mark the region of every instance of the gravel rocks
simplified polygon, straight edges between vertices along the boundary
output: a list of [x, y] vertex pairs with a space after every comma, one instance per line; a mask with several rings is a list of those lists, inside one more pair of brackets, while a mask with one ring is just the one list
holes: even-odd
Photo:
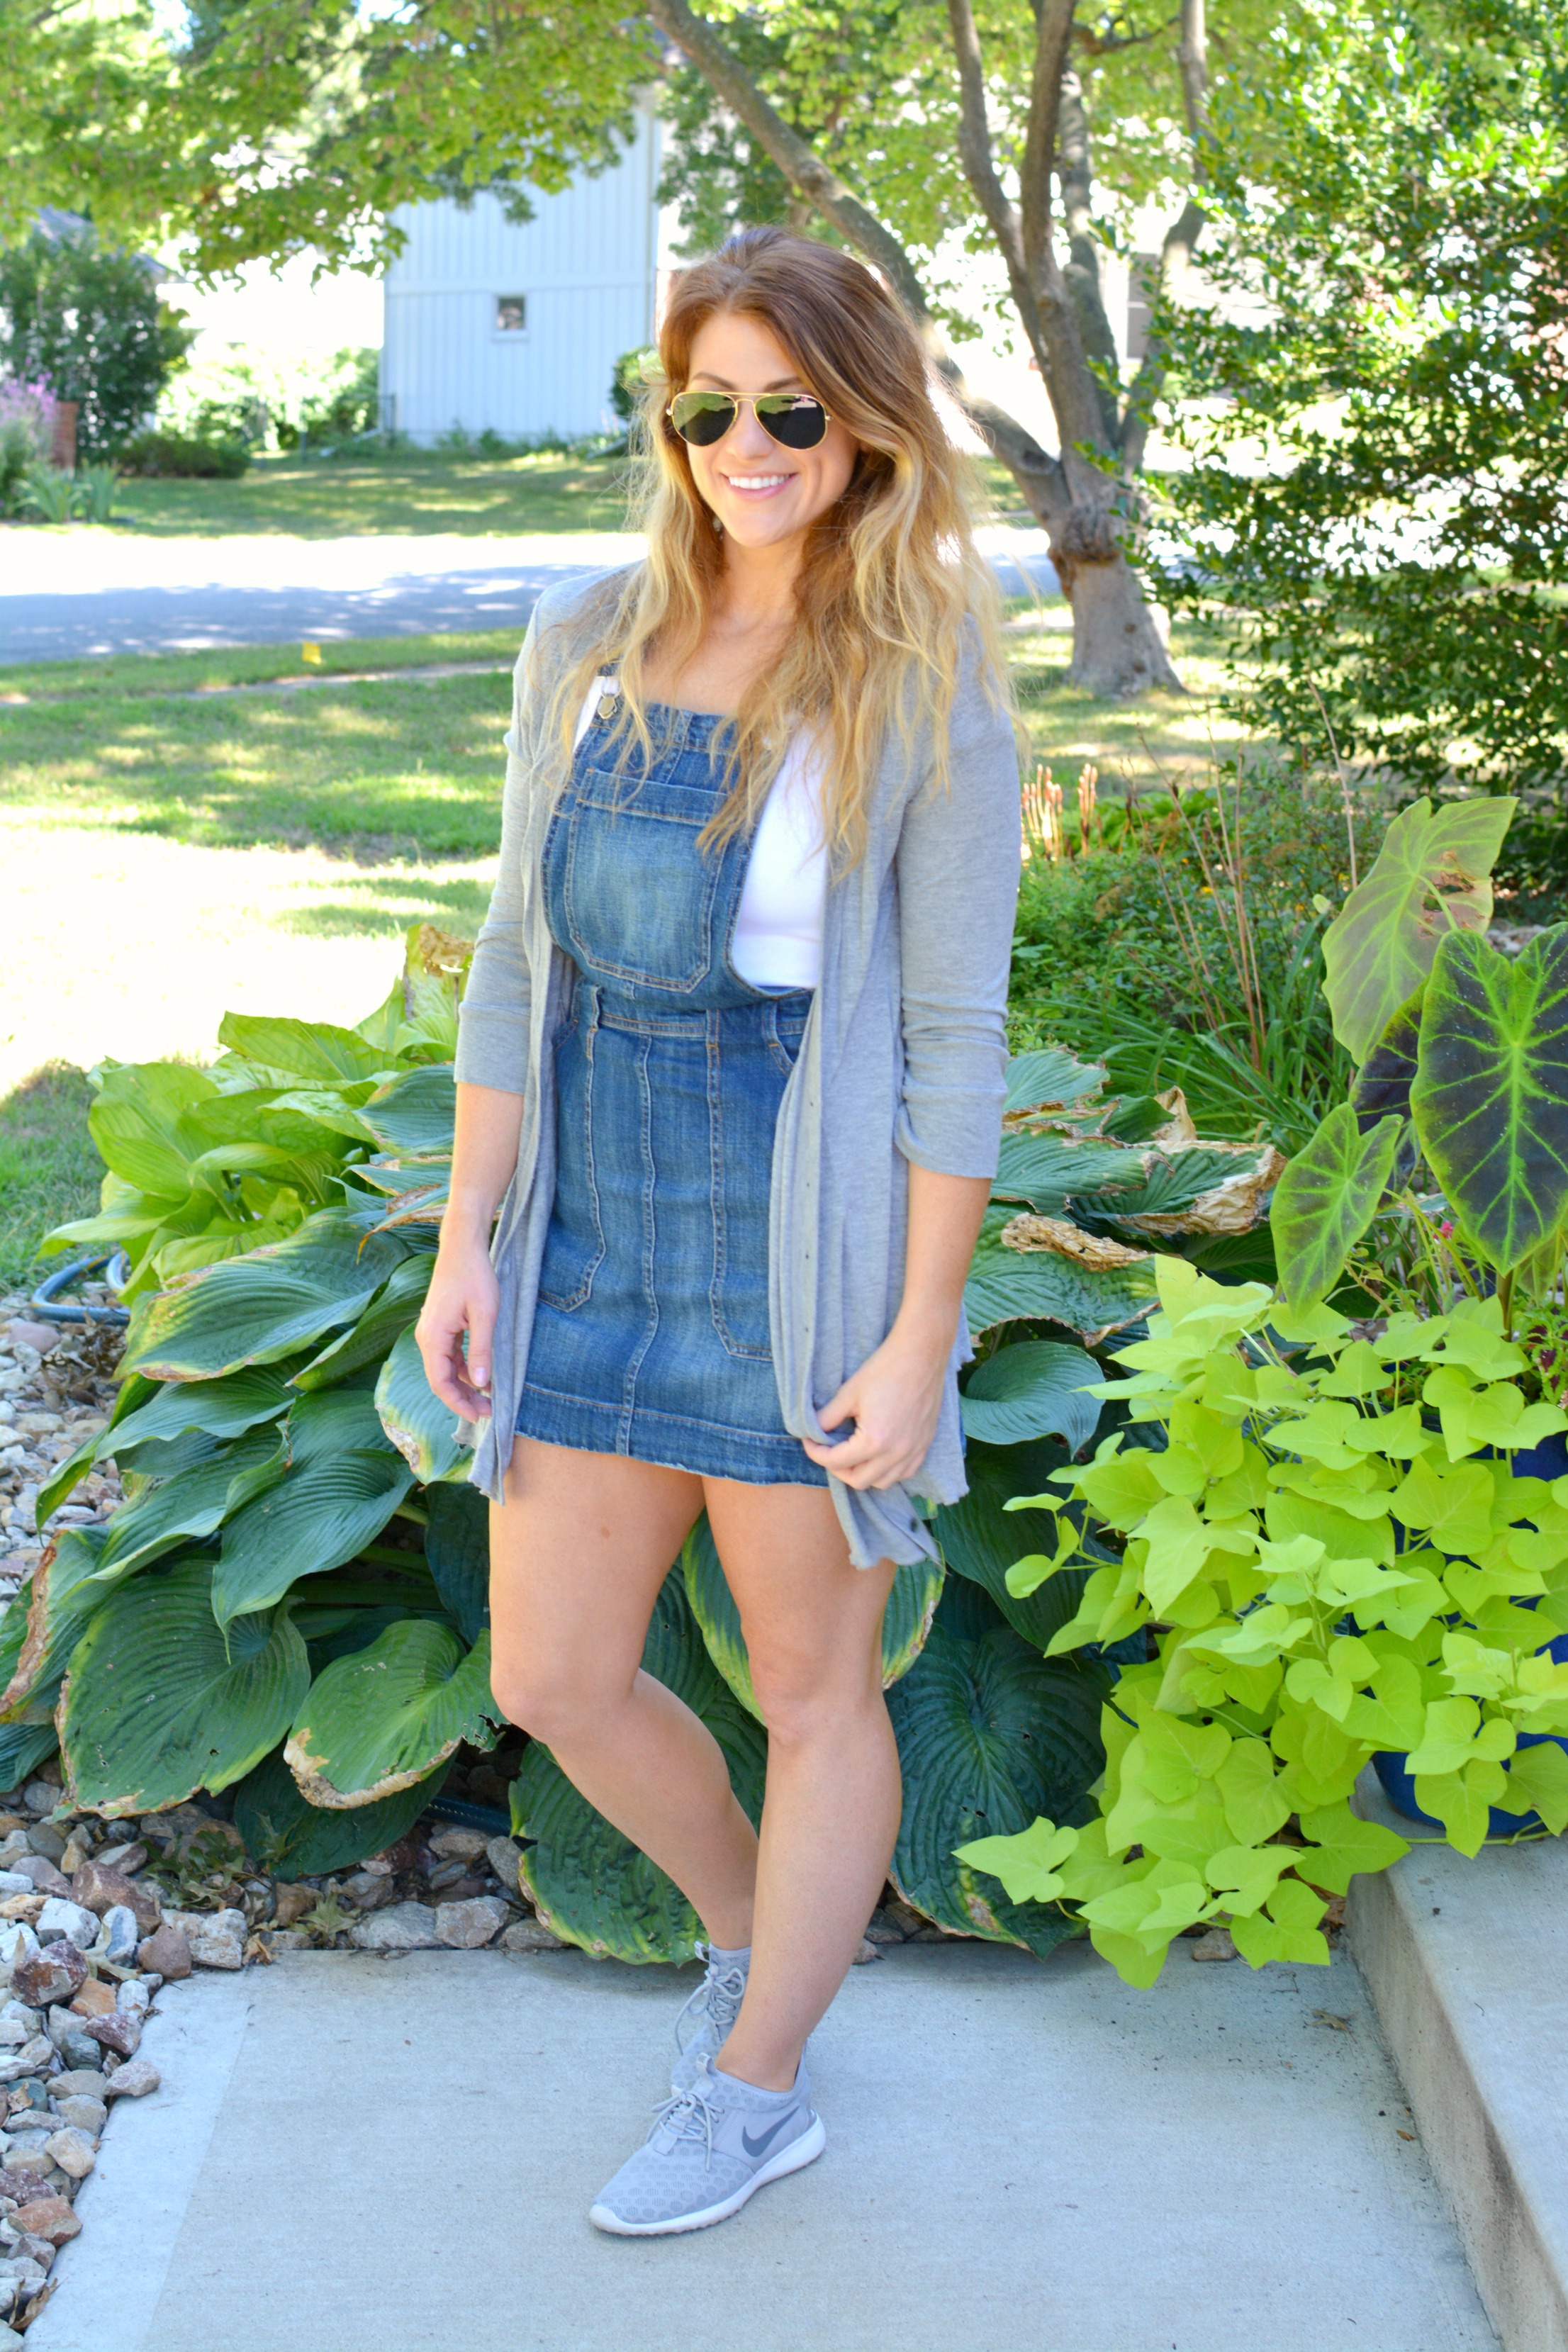
[[136, 1913], [127, 1905], [116, 1905], [104, 1911], [99, 1937], [93, 1948], [97, 1955], [115, 1966], [131, 1968], [136, 1966], [140, 1935]]
[[108, 2113], [107, 2104], [100, 2098], [81, 2094], [72, 2094], [56, 2099], [55, 2104], [63, 2123], [88, 2133], [95, 2138], [101, 2134]]
[[96, 2166], [98, 2143], [96, 2137], [75, 2126], [64, 2125], [50, 2135], [45, 2142], [45, 2149], [55, 2164], [73, 2180], [84, 2179]]
[[491, 1943], [507, 1922], [509, 1906], [500, 1898], [479, 1895], [454, 1902], [444, 1902], [436, 1908], [435, 1924], [437, 1935], [441, 1945], [456, 1948], [477, 1948]]
[[139, 2046], [142, 2030], [142, 2020], [136, 2014], [115, 2012], [110, 2015], [88, 2019], [84, 2021], [83, 2032], [100, 2049], [126, 2060], [134, 2055]]
[[500, 1948], [512, 1953], [525, 1953], [564, 1948], [563, 1941], [534, 1916], [509, 1926], [500, 1939]]
[[89, 1969], [81, 1948], [62, 1933], [47, 1946], [36, 1948], [32, 1955], [16, 1961], [11, 1969], [12, 1990], [21, 2001], [36, 2009], [71, 1999], [86, 1980]]
[[[197, 1968], [237, 1969], [242, 1966], [247, 1926], [243, 1910], [228, 1907], [210, 1912], [167, 1912], [164, 1924], [184, 1936], [192, 1960]], [[171, 1972], [161, 1968], [159, 1972], [166, 1976]]]
[[91, 1948], [99, 1934], [99, 1920], [94, 1913], [68, 1897], [52, 1895], [47, 1897], [34, 1927], [40, 1944], [46, 1948], [58, 1938], [66, 1938], [81, 1952]]
[[121, 2063], [107, 2080], [103, 2095], [107, 2101], [125, 2096], [139, 2098], [158, 2088], [162, 2080], [158, 2070], [151, 2062], [139, 2057]]
[[161, 1901], [152, 1886], [135, 1880], [121, 1870], [97, 1860], [86, 1860], [72, 1874], [69, 1891], [74, 1900], [101, 1917], [116, 1907], [130, 1907], [140, 1934], [151, 1935], [163, 1919]]
[[25, 2208], [25, 2226], [28, 2232], [57, 2247], [80, 2233], [82, 2223], [65, 2196], [47, 2195], [41, 2198], [31, 2196]]
[[142, 1969], [158, 1974], [166, 1981], [189, 1978], [194, 1963], [190, 1943], [180, 1927], [166, 1921], [137, 1948], [137, 1961]]
[[416, 1901], [405, 1901], [378, 1911], [350, 1929], [350, 1941], [358, 1948], [374, 1951], [396, 1952], [438, 1948], [442, 1940], [437, 1927], [437, 1913], [428, 1906]]

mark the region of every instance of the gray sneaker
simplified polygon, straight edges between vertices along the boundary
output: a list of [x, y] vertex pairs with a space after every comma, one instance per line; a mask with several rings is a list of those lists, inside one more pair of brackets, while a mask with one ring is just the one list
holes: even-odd
[[763, 2090], [715, 2071], [700, 2060], [695, 2082], [658, 2106], [650, 2137], [610, 2180], [590, 2210], [590, 2221], [602, 2231], [623, 2235], [673, 2234], [709, 2227], [736, 2213], [760, 2187], [813, 2162], [826, 2146], [825, 2126], [809, 2104], [809, 2087], [804, 2061], [792, 2091], [782, 2094]]
[[675, 2034], [678, 2055], [671, 2073], [672, 2090], [679, 2093], [695, 2084], [702, 2061], [715, 2061], [735, 2021], [748, 1982], [749, 1961], [717, 1962], [709, 1951], [704, 1979], [689, 1998], [676, 2021]]

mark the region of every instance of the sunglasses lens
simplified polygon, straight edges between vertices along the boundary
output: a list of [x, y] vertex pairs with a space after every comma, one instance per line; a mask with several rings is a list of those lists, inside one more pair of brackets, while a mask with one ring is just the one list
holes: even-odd
[[728, 396], [715, 392], [695, 391], [679, 394], [670, 405], [670, 421], [677, 434], [689, 444], [710, 446], [723, 439], [734, 422], [737, 404]]
[[824, 438], [828, 416], [819, 401], [808, 395], [782, 394], [763, 396], [756, 404], [757, 417], [772, 438], [782, 446], [804, 450], [818, 446]]

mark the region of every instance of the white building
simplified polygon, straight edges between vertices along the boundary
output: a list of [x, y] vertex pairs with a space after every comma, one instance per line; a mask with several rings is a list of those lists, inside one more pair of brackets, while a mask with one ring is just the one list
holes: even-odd
[[615, 421], [609, 397], [613, 363], [623, 352], [651, 341], [659, 259], [658, 126], [646, 112], [638, 117], [636, 139], [618, 163], [596, 176], [583, 176], [558, 195], [530, 189], [532, 220], [514, 226], [495, 196], [481, 194], [468, 207], [446, 199], [401, 207], [393, 216], [408, 241], [385, 273], [381, 386], [383, 427], [426, 446], [458, 425], [474, 436], [488, 428], [510, 439], [595, 433]]

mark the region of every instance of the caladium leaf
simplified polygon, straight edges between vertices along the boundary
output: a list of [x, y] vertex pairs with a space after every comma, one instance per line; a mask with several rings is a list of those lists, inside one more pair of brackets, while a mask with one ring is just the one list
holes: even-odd
[[1100, 1401], [1084, 1393], [1085, 1384], [1101, 1380], [1100, 1368], [1084, 1349], [1052, 1342], [1028, 1341], [999, 1349], [972, 1370], [961, 1402], [965, 1435], [993, 1444], [1008, 1445], [1048, 1434], [1061, 1435], [1074, 1454], [1089, 1443], [1099, 1423]]
[[305, 1646], [284, 1610], [247, 1619], [225, 1634], [212, 1615], [210, 1563], [197, 1559], [151, 1571], [133, 1586], [111, 1591], [76, 1645], [61, 1701], [59, 1725], [69, 1804], [115, 1818], [164, 1810], [189, 1799], [199, 1787], [217, 1792], [251, 1770], [285, 1733], [310, 1685]]
[[502, 1717], [489, 1689], [489, 1635], [468, 1650], [454, 1631], [427, 1620], [407, 1620], [391, 1625], [372, 1645], [329, 1664], [303, 1698], [285, 1747], [285, 1759], [309, 1802], [332, 1810], [366, 1806], [428, 1777], [465, 1741], [486, 1749], [493, 1746]]
[[203, 1380], [279, 1360], [356, 1319], [405, 1253], [397, 1242], [365, 1234], [339, 1213], [325, 1213], [310, 1219], [287, 1240], [203, 1270], [139, 1308], [122, 1366], [159, 1379]]
[[1421, 1146], [1463, 1230], [1500, 1273], [1513, 1268], [1558, 1233], [1568, 1217], [1568, 926], [1558, 926], [1535, 940], [1514, 960], [1462, 933], [1442, 942], [1426, 988], [1411, 1102]]
[[1342, 1276], [1350, 1252], [1369, 1227], [1387, 1183], [1401, 1138], [1403, 1120], [1386, 1116], [1369, 1133], [1362, 1133], [1353, 1104], [1339, 1104], [1327, 1115], [1304, 1150], [1288, 1163], [1275, 1189], [1269, 1217], [1280, 1281], [1292, 1313], [1302, 1313], [1327, 1297]]
[[1517, 803], [1512, 798], [1499, 797], [1433, 804], [1423, 797], [1394, 817], [1371, 872], [1346, 900], [1323, 937], [1326, 994], [1336, 1034], [1359, 1064], [1366, 1058], [1394, 1016], [1429, 972], [1440, 941], [1455, 930], [1483, 931], [1491, 919], [1491, 870]]
[[[705, 1513], [701, 1515], [688, 1538], [679, 1560], [687, 1598], [715, 1667], [748, 1713], [760, 1720], [740, 1614], [723, 1571]], [[940, 1563], [926, 1559], [899, 1567], [884, 1613], [882, 1631], [882, 1677], [885, 1689], [910, 1669], [925, 1641], [942, 1587], [943, 1572]]]

